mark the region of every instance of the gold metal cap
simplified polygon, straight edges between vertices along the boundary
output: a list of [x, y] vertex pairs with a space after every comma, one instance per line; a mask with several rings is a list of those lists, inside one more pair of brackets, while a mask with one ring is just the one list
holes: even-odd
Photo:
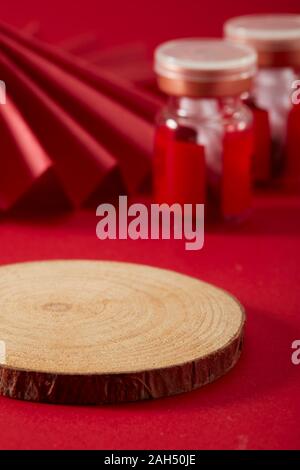
[[225, 37], [236, 43], [250, 45], [256, 49], [258, 56], [258, 65], [262, 67], [300, 67], [300, 14], [261, 14], [259, 15], [250, 15], [233, 18], [229, 20], [225, 23], [224, 30]]
[[178, 96], [227, 96], [240, 94], [250, 89], [252, 78], [256, 71], [256, 63], [257, 59], [256, 52], [250, 47], [218, 39], [207, 39], [190, 38], [174, 40], [164, 43], [155, 50], [155, 69], [160, 89], [168, 94]]

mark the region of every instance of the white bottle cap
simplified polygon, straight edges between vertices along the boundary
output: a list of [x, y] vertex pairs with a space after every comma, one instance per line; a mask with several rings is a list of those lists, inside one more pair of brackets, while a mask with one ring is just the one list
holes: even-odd
[[255, 48], [258, 54], [258, 61], [260, 66], [277, 66], [281, 67], [288, 66], [296, 67], [300, 66], [300, 14], [261, 14], [259, 15], [249, 15], [230, 19], [225, 23], [224, 30], [225, 37], [238, 43], [250, 45]]
[[250, 47], [231, 43], [231, 42], [218, 39], [206, 39], [190, 38], [170, 41], [162, 44], [155, 50], [155, 70], [160, 88], [168, 94], [183, 96], [215, 96], [236, 95], [248, 90], [251, 85], [251, 80], [255, 73], [257, 57], [255, 51]]

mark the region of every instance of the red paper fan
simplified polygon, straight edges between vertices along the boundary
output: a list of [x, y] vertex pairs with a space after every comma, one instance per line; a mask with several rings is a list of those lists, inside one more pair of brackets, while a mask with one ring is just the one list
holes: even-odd
[[1, 172], [0, 170], [0, 209], [5, 210], [11, 207], [28, 190], [35, 180], [41, 176], [51, 167], [52, 163], [38, 140], [14, 104], [8, 96], [5, 105], [0, 105], [1, 150], [0, 157]]
[[[112, 172], [119, 172], [121, 183], [129, 193], [138, 191], [151, 170], [151, 158], [154, 132], [153, 119], [161, 104], [160, 98], [137, 87], [129, 81], [121, 78], [106, 68], [92, 66], [86, 61], [65, 51], [43, 43], [32, 37], [24, 35], [5, 25], [0, 25], [0, 40], [2, 53], [0, 55], [0, 78], [5, 81], [9, 97], [8, 103], [0, 107], [1, 119], [0, 128], [1, 140], [6, 142], [1, 151], [0, 207], [3, 211], [13, 206], [45, 171], [50, 167], [70, 202], [74, 205], [82, 204], [101, 187], [105, 188]], [[27, 146], [21, 145], [25, 138]]]

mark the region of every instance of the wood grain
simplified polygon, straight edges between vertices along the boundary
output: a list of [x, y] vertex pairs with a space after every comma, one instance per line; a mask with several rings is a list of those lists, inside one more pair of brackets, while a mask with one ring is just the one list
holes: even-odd
[[167, 396], [196, 389], [216, 379], [233, 367], [239, 358], [242, 346], [245, 317], [242, 307], [232, 296], [213, 286], [193, 278], [170, 271], [133, 264], [99, 261], [64, 260], [7, 265], [0, 268], [0, 341], [1, 345], [0, 394], [10, 397], [41, 402], [71, 404], [98, 404], [131, 401]]

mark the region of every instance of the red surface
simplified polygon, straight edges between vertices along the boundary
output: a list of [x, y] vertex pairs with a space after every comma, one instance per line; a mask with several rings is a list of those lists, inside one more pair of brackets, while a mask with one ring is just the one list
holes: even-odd
[[109, 259], [142, 263], [169, 268], [204, 279], [232, 292], [246, 307], [248, 320], [244, 353], [236, 368], [223, 378], [200, 390], [188, 394], [161, 400], [127, 405], [92, 408], [54, 406], [26, 403], [0, 397], [0, 448], [7, 448], [250, 448], [300, 448], [299, 420], [300, 416], [299, 390], [300, 386], [300, 366], [294, 366], [291, 361], [291, 343], [300, 337], [300, 290], [300, 255], [299, 246], [300, 224], [300, 198], [272, 196], [256, 199], [254, 217], [245, 225], [231, 230], [207, 228], [204, 249], [198, 252], [186, 252], [182, 241], [99, 241], [95, 234], [97, 220], [94, 213], [83, 212], [58, 218], [41, 220], [18, 219], [2, 221], [0, 234], [1, 248], [1, 263], [38, 259], [69, 258]]
[[[300, 386], [300, 367], [291, 364], [292, 342], [300, 337], [300, 303], [299, 198], [281, 195], [266, 195], [256, 199], [254, 217], [243, 227], [228, 230], [215, 228], [207, 229], [204, 249], [199, 252], [186, 252], [182, 242], [156, 241], [98, 241], [95, 236], [96, 216], [84, 212], [53, 218], [49, 214], [40, 222], [30, 217], [3, 219], [0, 226], [0, 263], [7, 263], [34, 259], [69, 258], [117, 259], [160, 266], [196, 276], [229, 290], [238, 297], [247, 309], [248, 320], [244, 353], [236, 368], [224, 378], [200, 390], [189, 394], [156, 401], [111, 407], [86, 408], [40, 405], [0, 398], [0, 449], [27, 448], [73, 449], [110, 448], [231, 448], [235, 449], [256, 448], [300, 448], [299, 422], [300, 418], [299, 390]], [[89, 31], [97, 31], [100, 44], [117, 44], [142, 39], [150, 46], [175, 36], [208, 35], [220, 34], [222, 22], [229, 16], [254, 11], [299, 11], [299, 0], [256, 0], [249, 3], [235, 2], [156, 1], [102, 2], [95, 0], [76, 1], [64, 0], [47, 2], [12, 0], [1, 4], [1, 18], [21, 27], [28, 21], [39, 19], [42, 37], [56, 41]]]

